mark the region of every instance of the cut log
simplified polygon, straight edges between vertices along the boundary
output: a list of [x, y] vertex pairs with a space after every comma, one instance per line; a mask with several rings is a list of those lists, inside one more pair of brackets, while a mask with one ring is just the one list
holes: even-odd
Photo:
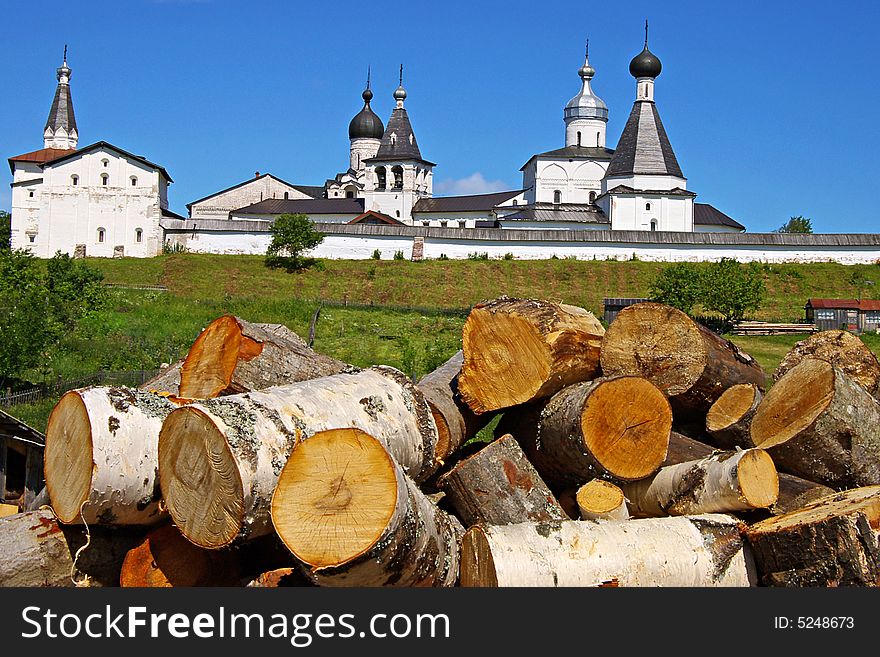
[[626, 503], [626, 498], [621, 488], [610, 482], [595, 478], [578, 489], [576, 499], [582, 520], [602, 520], [619, 521], [628, 520], [630, 516]]
[[169, 367], [164, 369], [156, 376], [142, 384], [138, 389], [143, 391], [152, 392], [175, 399], [179, 398], [179, 394], [181, 371], [184, 360], [180, 360]]
[[756, 564], [764, 584], [779, 586], [873, 586], [880, 584], [880, 553], [876, 532], [880, 526], [880, 486], [854, 489], [824, 497], [803, 508], [788, 514], [764, 520], [749, 527], [745, 533], [754, 553]]
[[312, 582], [305, 577], [300, 568], [296, 567], [284, 567], [265, 572], [253, 578], [248, 579], [243, 582], [243, 586], [255, 588], [273, 588], [292, 587], [313, 586]]
[[674, 515], [692, 515], [763, 509], [769, 507], [776, 502], [779, 490], [777, 471], [771, 457], [762, 449], [750, 449], [715, 453], [702, 459], [664, 467], [656, 474], [643, 480], [620, 485], [628, 501], [629, 512], [635, 517], [660, 517]]
[[90, 527], [90, 544], [80, 553], [75, 570], [73, 560], [76, 552], [86, 544], [87, 536], [83, 528], [66, 526], [59, 523], [50, 509], [43, 509], [0, 518], [0, 587], [20, 586], [25, 587], [73, 587], [75, 577], [78, 584], [86, 583], [90, 586], [118, 586], [120, 569], [127, 552], [139, 538], [139, 534], [102, 527]]
[[332, 375], [352, 369], [349, 365], [320, 354], [310, 349], [302, 339], [284, 326], [275, 324], [254, 324], [233, 316], [227, 315], [214, 320], [198, 337], [190, 349], [181, 369], [179, 397], [187, 399], [205, 399], [223, 395], [240, 393]]
[[477, 415], [461, 400], [458, 390], [458, 381], [463, 361], [463, 352], [459, 351], [443, 365], [421, 379], [417, 385], [428, 402], [438, 430], [437, 459], [445, 461], [490, 421], [494, 414], [488, 413]]
[[880, 387], [880, 363], [874, 354], [859, 337], [848, 331], [840, 330], [830, 330], [817, 333], [795, 344], [782, 360], [772, 376], [777, 381], [807, 357], [826, 361], [837, 367], [852, 378], [873, 395], [877, 394]]
[[381, 366], [356, 373], [339, 375], [196, 403], [178, 409], [165, 420], [159, 438], [159, 476], [162, 494], [173, 520], [187, 539], [204, 548], [220, 548], [237, 539], [251, 539], [270, 532], [269, 503], [280, 473], [291, 452], [300, 443], [319, 431], [356, 426], [379, 439], [410, 476], [420, 483], [434, 472], [437, 431], [427, 403], [417, 388], [400, 371]]
[[[834, 490], [824, 485], [782, 472], [777, 472], [779, 488], [779, 492], [776, 502], [768, 509], [775, 515], [780, 515], [797, 509], [817, 499], [833, 493]], [[706, 458], [717, 453], [716, 449], [704, 442], [699, 441], [673, 431], [670, 436], [669, 447], [664, 467]]]
[[199, 548], [184, 538], [173, 524], [166, 524], [150, 531], [141, 543], [129, 551], [122, 565], [120, 577], [120, 587], [181, 587], [204, 586], [236, 586], [241, 578], [237, 555], [231, 551], [216, 551]]
[[727, 389], [709, 409], [706, 419], [706, 431], [716, 445], [721, 448], [731, 450], [738, 448], [748, 449], [752, 447], [750, 429], [752, 419], [763, 396], [759, 388], [754, 384], [738, 384]]
[[662, 518], [600, 523], [573, 521], [494, 526], [474, 526], [467, 531], [462, 542], [461, 585], [467, 587], [660, 586], [698, 587], [751, 586], [755, 581], [753, 565], [744, 547], [737, 521], [721, 514], [688, 517]]
[[760, 404], [751, 425], [751, 438], [755, 445], [769, 451], [779, 469], [836, 488], [880, 484], [880, 404], [853, 379], [826, 361], [806, 358], [777, 382]]
[[458, 383], [461, 399], [476, 413], [483, 413], [549, 397], [567, 385], [594, 378], [598, 374], [599, 350], [604, 329], [592, 313], [578, 307], [538, 300], [501, 298], [474, 306], [463, 327], [463, 345], [464, 359]]
[[751, 383], [763, 390], [765, 383], [765, 373], [756, 361], [731, 342], [722, 338], [675, 308], [654, 302], [644, 302], [624, 308], [611, 324], [603, 339], [601, 347], [601, 368], [605, 375], [634, 375], [646, 378], [663, 391], [669, 398], [678, 422], [697, 417], [702, 421], [712, 404], [731, 386], [743, 383]]
[[457, 581], [461, 527], [457, 520], [437, 508], [404, 473], [379, 440], [357, 429], [340, 429], [317, 433], [296, 449], [282, 471], [272, 502], [272, 519], [276, 532], [295, 557], [308, 567], [310, 576], [320, 586], [453, 586]]
[[579, 486], [596, 477], [609, 478], [618, 481], [632, 481], [647, 477], [658, 469], [666, 456], [673, 415], [666, 397], [646, 379], [626, 376], [602, 378], [573, 385], [557, 393], [545, 404], [533, 404], [508, 411], [499, 423], [498, 430], [510, 433], [520, 442], [527, 456], [547, 484], [553, 487]]
[[553, 520], [567, 520], [568, 516], [525, 456], [521, 448], [512, 436], [506, 435], [489, 444], [474, 455], [460, 462], [438, 480], [439, 487], [446, 493], [458, 516], [467, 527], [476, 524], [507, 524]]
[[44, 473], [51, 504], [59, 520], [66, 523], [80, 523], [80, 507], [86, 523], [130, 525], [155, 523], [163, 517], [158, 508], [160, 498], [156, 474], [158, 436], [163, 420], [177, 406], [163, 396], [124, 387], [96, 387], [70, 391], [63, 396], [49, 416], [44, 457]]

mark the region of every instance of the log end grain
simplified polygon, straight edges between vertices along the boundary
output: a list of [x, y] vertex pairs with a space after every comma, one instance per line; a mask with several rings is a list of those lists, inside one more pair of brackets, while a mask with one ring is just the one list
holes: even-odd
[[720, 431], [728, 428], [740, 421], [751, 409], [756, 399], [761, 393], [755, 384], [746, 383], [732, 386], [725, 391], [711, 407], [706, 418], [706, 429], [710, 432]]
[[577, 504], [580, 511], [580, 517], [585, 520], [596, 520], [600, 519], [619, 520], [628, 518], [625, 495], [621, 489], [613, 483], [599, 479], [593, 479], [578, 489], [576, 497]]
[[63, 396], [53, 409], [48, 420], [44, 458], [44, 474], [47, 488], [53, 509], [61, 522], [69, 523], [78, 522], [81, 505], [90, 497], [93, 468], [93, 449], [91, 424], [85, 404], [77, 391], [70, 391]]
[[739, 483], [742, 500], [749, 508], [760, 509], [769, 507], [777, 501], [779, 494], [779, 479], [775, 464], [769, 454], [762, 449], [750, 449], [745, 451], [737, 466], [737, 479]]
[[775, 381], [780, 379], [806, 358], [814, 358], [826, 361], [839, 368], [854, 379], [872, 395], [876, 394], [880, 385], [880, 363], [877, 358], [859, 337], [848, 331], [842, 330], [830, 330], [816, 333], [796, 344], [785, 356], [773, 374]]
[[460, 587], [498, 587], [498, 583], [495, 566], [490, 545], [483, 529], [479, 526], [474, 526], [467, 530], [462, 540], [461, 551], [460, 578]]
[[175, 523], [186, 538], [200, 547], [215, 549], [230, 544], [241, 531], [244, 514], [244, 498], [242, 481], [237, 465], [226, 438], [207, 414], [195, 407], [184, 407], [175, 410], [166, 418], [159, 436], [159, 478], [161, 490], [169, 512]]
[[215, 397], [227, 389], [233, 378], [234, 372], [239, 360], [251, 360], [262, 352], [262, 344], [244, 335], [240, 323], [236, 317], [228, 315], [216, 319], [203, 330], [192, 346], [181, 369], [179, 397], [187, 399], [203, 399]]
[[360, 430], [351, 428], [318, 432], [296, 448], [282, 471], [272, 501], [272, 521], [279, 536], [294, 556], [314, 569], [342, 565], [358, 557], [375, 545], [385, 530], [394, 513], [398, 495], [397, 479], [394, 465], [386, 450], [378, 440]]

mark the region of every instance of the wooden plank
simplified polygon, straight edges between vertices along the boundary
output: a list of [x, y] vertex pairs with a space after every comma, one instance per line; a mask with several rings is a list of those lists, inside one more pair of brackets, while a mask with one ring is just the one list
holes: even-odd
[[5, 489], [6, 478], [7, 456], [6, 441], [6, 437], [0, 437], [0, 501], [5, 500], [6, 498], [6, 487]]
[[44, 486], [43, 469], [43, 451], [35, 446], [28, 447], [25, 476], [25, 486], [23, 502], [23, 508], [28, 509]]

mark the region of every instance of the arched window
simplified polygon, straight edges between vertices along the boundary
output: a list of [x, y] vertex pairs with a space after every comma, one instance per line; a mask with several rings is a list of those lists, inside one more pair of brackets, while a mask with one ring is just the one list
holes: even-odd
[[459, 220], [458, 223], [459, 228], [465, 228], [466, 226], [466, 221], [464, 220]]
[[646, 203], [645, 208], [646, 211], [650, 211], [651, 209], [651, 203]]
[[597, 132], [596, 139], [596, 146], [599, 147], [600, 145], [600, 134], [601, 133]]
[[29, 198], [34, 198], [35, 192], [33, 190], [29, 190]]
[[109, 165], [109, 160], [107, 159], [103, 159], [101, 160], [103, 168], [107, 168]]
[[596, 193], [595, 191], [591, 191], [589, 194], [589, 201], [590, 203], [594, 203], [596, 199]]
[[352, 191], [346, 191], [346, 198], [353, 198], [355, 197], [355, 193]]
[[582, 135], [581, 131], [577, 131], [577, 145], [579, 148], [582, 144]]
[[554, 190], [553, 197], [553, 203], [556, 204], [560, 204], [561, 202], [561, 191], [559, 190]]
[[396, 212], [396, 217], [399, 218], [400, 216], [400, 212], [398, 209]]
[[377, 189], [382, 190], [386, 190], [386, 171], [385, 167], [378, 167], [376, 170], [376, 185]]
[[109, 175], [107, 174], [101, 174], [101, 184], [104, 186], [108, 186], [109, 182]]
[[106, 232], [104, 228], [98, 228], [97, 231], [97, 239], [98, 243], [104, 243], [105, 241]]
[[289, 200], [289, 192], [284, 192], [284, 200]]
[[135, 187], [137, 184], [138, 180], [136, 176], [130, 176], [131, 186]]
[[652, 232], [657, 230], [657, 221], [656, 219], [652, 219], [650, 223], [650, 228]]
[[143, 233], [142, 229], [138, 227], [135, 231], [135, 239], [136, 243], [142, 243]]
[[79, 175], [73, 174], [75, 175], [71, 175], [71, 185], [74, 186], [78, 186], [79, 179]]
[[403, 168], [399, 165], [395, 165], [392, 169], [394, 189], [397, 190], [401, 190], [403, 187]]

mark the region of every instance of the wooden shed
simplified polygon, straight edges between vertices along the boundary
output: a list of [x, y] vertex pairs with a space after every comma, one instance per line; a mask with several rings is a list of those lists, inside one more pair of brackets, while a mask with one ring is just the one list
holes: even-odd
[[873, 332], [880, 329], [880, 300], [854, 299], [820, 299], [810, 298], [805, 305], [805, 312], [807, 321], [813, 323], [821, 330], [830, 330], [841, 329], [860, 333], [868, 331]]
[[45, 435], [12, 416], [0, 410], [0, 503], [6, 507], [18, 507], [18, 511], [27, 509], [44, 486], [43, 469], [43, 456], [45, 444]]
[[603, 319], [606, 324], [610, 324], [621, 310], [629, 306], [644, 302], [650, 301], [650, 299], [644, 298], [605, 298], [603, 301]]

